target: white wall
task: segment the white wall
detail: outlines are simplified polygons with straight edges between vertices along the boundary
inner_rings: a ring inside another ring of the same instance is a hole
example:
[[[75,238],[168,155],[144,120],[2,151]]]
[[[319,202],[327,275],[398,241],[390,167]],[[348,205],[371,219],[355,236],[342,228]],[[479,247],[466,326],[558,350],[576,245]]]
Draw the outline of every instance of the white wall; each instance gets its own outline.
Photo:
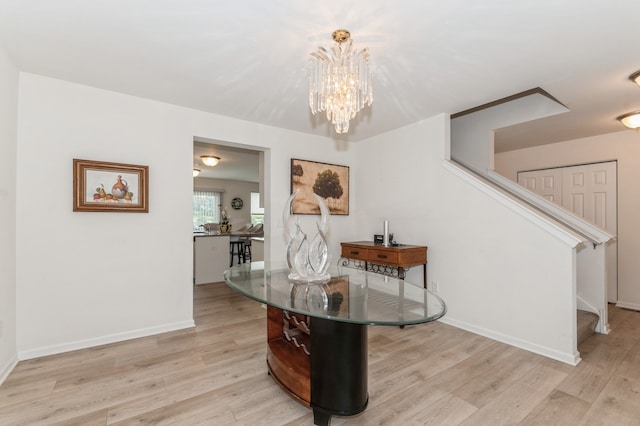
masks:
[[[520,150],[501,153],[495,155],[495,171],[516,182],[518,171],[555,167],[614,160],[618,160],[618,305],[640,311],[640,264],[637,260],[640,256],[640,217],[637,213],[640,209],[640,139],[638,132],[624,131]]]
[[[230,217],[230,223],[232,226],[232,230],[236,230],[244,225],[251,223],[251,192],[259,192],[259,184],[254,182],[249,182],[197,177],[194,180],[193,189],[200,189],[219,190],[224,191],[222,198],[222,208],[226,210]],[[242,198],[244,204],[241,210],[236,210],[231,207],[231,200],[236,197]]]
[[[17,179],[17,321],[19,358],[25,358],[188,326],[192,318],[192,146],[194,137],[222,140],[265,150],[266,259],[285,259],[281,212],[290,190],[290,158],[299,158],[349,166],[351,170],[351,216],[332,216],[329,243],[334,262],[339,254],[339,242],[365,238],[379,232],[386,218],[399,242],[429,245],[429,280],[436,280],[449,307],[448,322],[570,363],[574,354],[570,336],[575,333],[575,288],[571,286],[574,254],[567,244],[542,232],[535,225],[442,166],[442,159],[448,137],[448,118],[443,115],[355,144],[340,145],[330,140],[33,75],[21,73],[18,124]],[[149,214],[72,213],[72,158],[147,164],[150,168],[150,210]],[[303,227],[310,226],[318,217],[303,217]],[[409,279],[420,280],[418,271],[410,271]],[[370,165],[387,164],[387,169]]]
[[[494,130],[520,123],[533,120],[567,111],[567,108],[550,98],[538,92],[534,92],[512,100],[457,117],[451,121],[451,158],[481,173],[493,168],[494,154]]]
[[[577,361],[575,350],[575,279],[573,271],[575,252],[568,244],[545,232],[515,211],[506,201],[500,202],[442,166],[448,139],[448,117],[441,115],[358,143],[356,187],[358,198],[356,214],[359,236],[380,233],[383,220],[390,220],[390,230],[400,243],[428,245],[428,279],[439,283],[440,293],[449,309],[443,321],[570,363]],[[421,273],[417,269],[409,272],[408,279],[420,283]],[[388,173],[384,172],[371,164],[386,164]]]
[[[0,48],[0,221],[0,384],[17,362],[16,330],[16,257],[15,253],[16,245],[16,235],[15,231],[16,209],[16,137],[18,90],[18,71],[2,49]]]
[[[25,73],[20,78],[17,167],[17,306],[18,352],[21,359],[190,326],[192,322],[192,153],[194,137],[222,140],[265,149],[266,216],[265,235],[268,239],[267,256],[284,260],[285,250],[282,234],[281,211],[290,191],[290,158],[304,158],[352,166],[354,152],[326,139],[243,121]],[[113,213],[76,213],[72,211],[72,158],[121,162],[149,165],[149,214]],[[339,240],[354,237],[354,216],[333,216],[329,240],[334,259],[339,252]]]

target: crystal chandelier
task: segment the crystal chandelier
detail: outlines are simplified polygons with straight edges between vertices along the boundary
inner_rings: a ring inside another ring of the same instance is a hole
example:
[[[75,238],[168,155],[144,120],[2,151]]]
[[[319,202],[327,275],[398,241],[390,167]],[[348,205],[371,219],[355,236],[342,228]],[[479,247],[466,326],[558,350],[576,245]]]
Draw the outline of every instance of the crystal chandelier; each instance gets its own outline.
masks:
[[[309,102],[311,111],[314,115],[318,112],[326,111],[327,118],[335,127],[337,133],[346,133],[349,129],[349,121],[366,105],[371,106],[373,99],[368,47],[356,52],[353,47],[353,43],[347,30],[340,29],[333,32],[332,36],[334,43],[329,51],[320,46],[316,52],[311,53],[309,68]]]

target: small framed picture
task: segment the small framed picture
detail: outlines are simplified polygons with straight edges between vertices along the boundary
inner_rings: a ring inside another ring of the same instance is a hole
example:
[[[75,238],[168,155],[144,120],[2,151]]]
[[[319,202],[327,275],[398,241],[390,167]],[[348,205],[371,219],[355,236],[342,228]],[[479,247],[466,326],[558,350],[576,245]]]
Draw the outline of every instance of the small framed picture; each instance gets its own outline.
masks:
[[[148,166],[86,160],[73,159],[73,211],[102,212],[127,212],[148,213]]]

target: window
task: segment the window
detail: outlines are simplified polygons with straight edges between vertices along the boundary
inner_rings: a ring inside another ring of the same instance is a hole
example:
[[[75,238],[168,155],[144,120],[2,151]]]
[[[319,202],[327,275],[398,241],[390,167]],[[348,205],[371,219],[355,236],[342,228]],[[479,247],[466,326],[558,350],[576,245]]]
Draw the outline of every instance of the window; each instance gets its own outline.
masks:
[[[264,208],[260,208],[260,194],[256,192],[251,192],[251,222],[252,226],[260,223],[264,223]]]
[[[202,231],[201,225],[208,223],[220,223],[221,199],[221,193],[219,192],[203,190],[194,190],[193,195],[193,231]]]

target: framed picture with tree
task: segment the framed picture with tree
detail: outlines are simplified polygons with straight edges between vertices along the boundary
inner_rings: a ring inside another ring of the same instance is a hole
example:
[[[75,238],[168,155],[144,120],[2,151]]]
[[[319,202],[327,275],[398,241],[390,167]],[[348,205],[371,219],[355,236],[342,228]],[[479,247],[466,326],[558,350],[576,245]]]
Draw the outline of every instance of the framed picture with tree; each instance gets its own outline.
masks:
[[[313,193],[321,197],[333,215],[349,215],[349,167],[300,159],[291,159],[291,193],[300,190],[293,203],[292,214],[321,214]]]

